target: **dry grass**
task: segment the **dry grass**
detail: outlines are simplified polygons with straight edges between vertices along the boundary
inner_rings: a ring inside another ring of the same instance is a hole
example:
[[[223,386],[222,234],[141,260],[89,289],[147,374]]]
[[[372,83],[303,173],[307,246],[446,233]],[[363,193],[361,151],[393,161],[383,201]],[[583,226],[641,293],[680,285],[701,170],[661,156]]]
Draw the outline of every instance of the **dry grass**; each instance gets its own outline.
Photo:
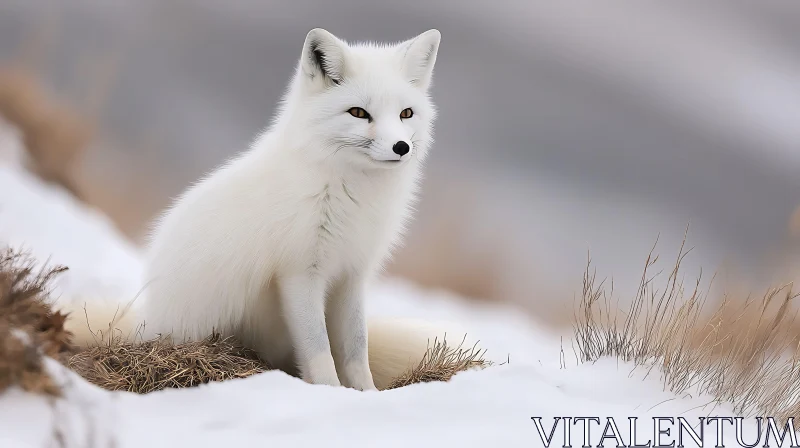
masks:
[[[253,352],[245,348],[232,338],[223,338],[218,334],[213,334],[203,341],[181,344],[173,344],[167,339],[158,339],[135,343],[125,343],[117,338],[100,346],[83,351],[70,358],[67,365],[87,380],[98,386],[107,390],[121,390],[139,393],[147,393],[168,388],[179,388],[190,387],[214,381],[222,381],[235,378],[243,378],[271,369]]]
[[[35,270],[33,261],[23,254],[5,250],[0,255],[0,393],[13,385],[18,385],[26,391],[51,395],[59,395],[59,390],[45,370],[42,356],[48,356],[63,361],[72,353],[71,334],[64,329],[65,316],[57,312],[53,313],[47,301],[47,282],[66,269],[58,267],[47,269]]]
[[[613,284],[608,291],[603,281],[598,283],[590,261],[583,281],[583,292],[576,317],[575,336],[580,360],[590,362],[604,356],[612,356],[635,364],[660,371],[665,387],[677,394],[692,391],[708,394],[718,402],[730,402],[737,413],[748,416],[758,415],[784,418],[797,415],[800,410],[800,331],[792,301],[799,296],[793,292],[791,284],[769,289],[757,299],[724,293],[721,300],[711,305],[709,300],[711,285],[701,290],[702,273],[690,286],[684,283],[681,271],[681,262],[688,253],[683,246],[664,284],[657,288],[656,283],[662,273],[650,273],[659,258],[651,252],[647,259],[636,297],[627,310],[620,310],[613,297]]]
[[[25,146],[30,156],[29,169],[46,181],[61,185],[78,197],[82,196],[75,185],[74,172],[79,159],[88,145],[91,137],[91,128],[75,111],[55,102],[37,83],[34,75],[23,70],[5,69],[0,72],[0,114],[21,131]]]
[[[456,347],[452,348],[447,345],[446,340],[435,339],[417,366],[391,382],[386,389],[393,389],[417,383],[437,381],[449,381],[455,374],[466,370],[484,368],[492,364],[484,359],[485,351],[481,351],[474,346],[468,349],[462,348],[463,343]]]

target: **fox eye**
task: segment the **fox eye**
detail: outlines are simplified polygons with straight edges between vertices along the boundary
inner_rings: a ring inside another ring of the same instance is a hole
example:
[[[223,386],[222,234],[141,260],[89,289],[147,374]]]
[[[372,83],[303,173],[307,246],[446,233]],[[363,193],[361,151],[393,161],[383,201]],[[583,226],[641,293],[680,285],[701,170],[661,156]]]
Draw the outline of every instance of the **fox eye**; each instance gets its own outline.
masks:
[[[348,113],[354,117],[364,119],[371,119],[371,118],[368,112],[362,108],[358,107],[353,107],[348,110]]]
[[[400,118],[403,119],[411,118],[413,115],[413,111],[411,108],[407,108],[400,112]]]

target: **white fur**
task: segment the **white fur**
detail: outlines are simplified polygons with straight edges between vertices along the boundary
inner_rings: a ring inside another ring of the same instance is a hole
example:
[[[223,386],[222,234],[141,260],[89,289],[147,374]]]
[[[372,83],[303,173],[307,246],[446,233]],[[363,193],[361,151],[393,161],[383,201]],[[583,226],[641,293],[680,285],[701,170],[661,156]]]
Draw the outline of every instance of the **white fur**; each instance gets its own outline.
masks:
[[[198,340],[214,331],[237,336],[272,365],[316,384],[342,385],[362,390],[375,389],[373,375],[381,386],[419,361],[425,348],[403,340],[411,337],[390,324],[385,335],[373,325],[368,332],[364,311],[364,285],[374,277],[400,239],[406,220],[410,217],[423,162],[432,139],[432,126],[436,113],[428,93],[440,39],[439,31],[431,30],[398,45],[348,44],[317,28],[308,33],[294,78],[272,126],[241,154],[189,188],[157,222],[148,252],[144,306],[139,317],[145,321],[145,337],[168,333],[179,340]],[[391,150],[396,141],[405,141],[412,150],[401,158]],[[371,120],[353,117],[347,110],[360,106],[370,114]],[[412,118],[400,119],[401,110],[412,108]],[[421,340],[440,335],[427,333]],[[375,360],[390,360],[377,366]]]

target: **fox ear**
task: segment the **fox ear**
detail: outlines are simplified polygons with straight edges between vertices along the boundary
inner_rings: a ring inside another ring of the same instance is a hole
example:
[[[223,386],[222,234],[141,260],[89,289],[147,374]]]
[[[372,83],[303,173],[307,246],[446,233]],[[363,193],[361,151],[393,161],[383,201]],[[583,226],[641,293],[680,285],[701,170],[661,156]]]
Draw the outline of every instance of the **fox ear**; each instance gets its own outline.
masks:
[[[321,28],[317,28],[312,30],[307,34],[304,45],[301,60],[301,67],[304,74],[312,80],[320,78],[338,84],[343,80],[345,60],[347,45],[329,32]]]
[[[409,82],[424,90],[429,88],[442,34],[437,29],[432,29],[421,34],[415,38],[400,44],[399,49],[403,58],[402,65],[404,73]]]

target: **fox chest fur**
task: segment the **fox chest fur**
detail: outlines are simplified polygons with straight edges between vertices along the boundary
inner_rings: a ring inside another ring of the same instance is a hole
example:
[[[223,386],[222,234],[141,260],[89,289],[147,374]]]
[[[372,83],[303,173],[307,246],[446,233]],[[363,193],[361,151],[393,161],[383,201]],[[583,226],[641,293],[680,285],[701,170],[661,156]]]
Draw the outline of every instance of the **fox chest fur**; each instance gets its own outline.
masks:
[[[318,274],[325,278],[337,277],[345,273],[367,276],[378,269],[399,239],[412,197],[412,191],[398,179],[387,176],[386,179],[367,179],[336,177],[327,179],[297,197],[296,210],[284,227],[286,236],[277,241],[282,259],[288,261],[284,266],[276,266],[275,272],[279,275],[287,271],[305,271]]]

